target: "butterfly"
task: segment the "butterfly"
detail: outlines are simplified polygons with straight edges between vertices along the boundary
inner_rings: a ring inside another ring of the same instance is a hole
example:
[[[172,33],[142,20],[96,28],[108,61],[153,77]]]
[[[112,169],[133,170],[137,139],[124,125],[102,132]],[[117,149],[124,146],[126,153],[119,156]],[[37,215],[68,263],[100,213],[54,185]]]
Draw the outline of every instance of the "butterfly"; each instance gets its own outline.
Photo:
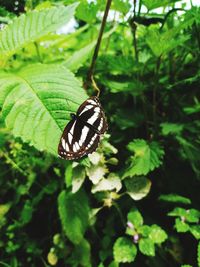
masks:
[[[75,114],[71,113],[71,119],[65,128],[61,137],[58,147],[58,155],[62,158],[69,160],[78,159],[82,157],[95,151],[99,145],[100,137],[107,131],[108,127],[107,121],[104,112],[97,96],[92,96],[82,103]]]

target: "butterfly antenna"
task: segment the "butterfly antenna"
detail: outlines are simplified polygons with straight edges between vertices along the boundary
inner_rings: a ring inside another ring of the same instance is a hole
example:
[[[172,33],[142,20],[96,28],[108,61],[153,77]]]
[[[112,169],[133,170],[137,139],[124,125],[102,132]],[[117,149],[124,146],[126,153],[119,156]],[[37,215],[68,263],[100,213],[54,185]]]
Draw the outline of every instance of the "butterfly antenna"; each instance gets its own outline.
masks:
[[[93,88],[97,91],[97,96],[98,98],[100,94],[100,90],[97,85],[92,75],[91,78]]]

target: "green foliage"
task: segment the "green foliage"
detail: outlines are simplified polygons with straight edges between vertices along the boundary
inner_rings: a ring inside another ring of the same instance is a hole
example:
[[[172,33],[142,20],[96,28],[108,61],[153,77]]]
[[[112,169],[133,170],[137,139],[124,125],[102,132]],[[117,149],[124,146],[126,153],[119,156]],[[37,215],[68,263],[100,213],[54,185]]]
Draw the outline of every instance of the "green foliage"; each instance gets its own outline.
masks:
[[[128,239],[125,237],[119,237],[116,241],[114,245],[113,251],[114,255],[114,258],[116,262],[124,262],[122,263],[129,262],[133,262],[135,258],[137,253],[137,249],[135,245]]]
[[[73,194],[70,192],[62,191],[59,196],[58,199],[58,206],[59,214],[62,224],[65,235],[68,237],[71,242],[75,244],[79,244],[82,240],[85,232],[88,225],[88,217],[89,209],[88,200],[86,194],[82,191],[75,193],[77,194]]]
[[[129,239],[128,241],[130,242],[129,246],[129,250],[133,244],[132,242],[136,243],[137,244],[138,242],[138,248],[141,253],[147,256],[155,256],[155,245],[163,243],[167,238],[167,235],[164,230],[157,225],[153,225],[149,226],[148,225],[144,225],[143,218],[141,214],[137,209],[133,209],[128,213],[127,220],[128,220],[127,225],[126,233],[131,236],[132,236],[133,240],[131,243]],[[114,254],[115,252],[115,248],[117,241],[116,242],[114,246]],[[134,259],[130,260],[134,262]],[[137,250],[136,248],[136,252],[137,254]]]
[[[75,111],[82,101],[86,96],[80,86],[80,84],[71,72],[59,65],[48,65],[39,64],[29,66],[15,73],[0,72],[0,93],[1,91],[0,104],[2,107],[2,116],[5,120],[7,127],[12,130],[14,135],[22,138],[24,142],[29,142],[40,150],[44,149],[54,154],[57,154],[57,147],[59,139],[69,117],[69,113]],[[77,93],[76,101],[73,100],[73,95],[76,91]]]
[[[75,112],[81,103],[90,95],[96,95],[93,86],[87,79],[97,41],[106,4],[105,0],[89,1],[63,0],[59,1],[51,0],[8,1],[2,0],[0,4],[0,201],[0,265],[16,267],[31,266],[111,267],[128,266],[163,267],[170,266],[200,266],[200,245],[199,206],[200,150],[199,95],[200,7],[192,1],[164,0],[138,0],[134,6],[135,1],[117,0],[112,1],[94,68],[93,78],[101,90],[100,99],[106,114],[109,127],[108,132],[102,139],[97,150],[83,159],[72,161],[61,160],[57,156],[58,143],[63,130],[70,119],[70,113]]]
[[[200,227],[198,223],[199,223],[200,215],[200,211],[199,211],[195,209],[186,209],[188,210],[178,207],[176,207],[176,208],[167,214],[170,216],[176,217],[175,222],[175,227],[178,233],[179,232],[183,232],[181,233],[190,232],[197,240],[200,239]]]
[[[169,4],[173,4],[175,2],[181,1],[179,0],[153,0],[155,1],[151,0],[143,0],[144,4],[149,10],[154,9],[160,7],[164,7],[168,5]]]
[[[82,0],[78,8],[77,9],[76,15],[78,19],[82,20],[88,23],[94,23],[96,19],[96,15],[98,10],[98,6],[94,3],[92,1],[89,5],[88,2],[86,0]]]
[[[164,152],[162,148],[160,147],[158,143],[154,142],[149,143],[149,145],[145,140],[141,140],[137,139],[128,144],[128,150],[133,153],[134,153],[134,156],[131,156],[130,161],[131,162],[129,167],[128,168],[125,172],[124,177],[132,177],[135,175],[145,175],[149,172],[153,170],[161,165]]]
[[[177,203],[187,204],[191,204],[191,200],[185,197],[175,194],[169,194],[165,195],[160,195],[159,200],[166,202]]]
[[[0,53],[1,57],[5,56],[8,57],[15,53],[19,49],[31,42],[33,42],[39,38],[56,30],[63,25],[69,21],[72,17],[76,7],[77,7],[77,4],[74,4],[67,7],[63,7],[63,6],[46,9],[39,11],[33,11],[26,14],[28,15],[22,15],[11,22],[0,34]]]
[[[153,25],[152,27],[148,28],[148,33],[146,39],[147,44],[148,44],[151,49],[153,53],[156,57],[160,57],[167,53],[168,53],[176,47],[182,44],[189,39],[189,36],[185,35],[178,39],[178,40],[175,38],[178,30],[180,30],[180,28],[174,28],[164,33],[160,33],[158,28],[155,28]]]
[[[149,193],[151,186],[151,181],[148,179],[144,177],[134,176],[136,177],[126,179],[125,181],[125,185],[127,190],[127,192],[130,196],[131,198],[135,200],[139,200],[143,198]]]

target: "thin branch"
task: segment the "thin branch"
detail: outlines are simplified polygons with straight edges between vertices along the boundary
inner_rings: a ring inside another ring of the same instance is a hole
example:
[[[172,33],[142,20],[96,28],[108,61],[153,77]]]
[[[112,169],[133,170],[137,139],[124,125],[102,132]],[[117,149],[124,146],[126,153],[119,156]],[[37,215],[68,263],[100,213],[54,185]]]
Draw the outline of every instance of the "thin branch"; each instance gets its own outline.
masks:
[[[138,12],[138,16],[140,16],[142,4],[142,2],[143,1],[139,0],[139,5]]]
[[[112,0],[107,0],[107,2],[103,18],[101,25],[100,32],[99,30],[99,35],[97,41],[94,52],[92,59],[91,65],[88,72],[86,82],[84,84],[84,88],[87,89],[88,85],[92,82],[93,87],[95,85],[96,85],[94,81],[93,77],[95,66],[99,51],[102,38],[102,37],[106,23],[107,18],[108,14],[111,4]],[[100,91],[98,88],[98,96]],[[94,88],[97,90],[95,87]]]
[[[170,14],[174,13],[172,12],[181,11],[185,11],[186,13],[186,10],[182,8],[171,8],[173,9],[169,10],[169,12],[167,12],[163,20],[162,24],[160,28],[161,30],[164,26],[164,25],[166,22]]]
[[[136,6],[137,0],[134,0],[134,4],[133,17],[134,18],[130,19],[129,24],[131,28],[133,36],[133,44],[135,53],[135,57],[137,62],[139,61],[138,56],[138,52],[137,41],[136,36],[137,24],[135,23],[136,15]]]

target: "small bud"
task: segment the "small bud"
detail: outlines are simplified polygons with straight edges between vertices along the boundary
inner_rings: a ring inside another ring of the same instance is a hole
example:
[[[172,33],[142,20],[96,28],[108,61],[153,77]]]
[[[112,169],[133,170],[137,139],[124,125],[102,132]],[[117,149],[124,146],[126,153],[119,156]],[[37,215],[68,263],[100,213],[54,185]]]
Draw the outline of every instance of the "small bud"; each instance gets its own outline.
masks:
[[[138,243],[139,238],[139,234],[135,234],[133,237],[133,239],[134,243]]]
[[[186,220],[184,216],[180,216],[182,217],[180,218],[182,222],[186,222],[184,221]]]
[[[129,221],[128,220],[127,225],[130,229],[134,229],[134,225]]]

